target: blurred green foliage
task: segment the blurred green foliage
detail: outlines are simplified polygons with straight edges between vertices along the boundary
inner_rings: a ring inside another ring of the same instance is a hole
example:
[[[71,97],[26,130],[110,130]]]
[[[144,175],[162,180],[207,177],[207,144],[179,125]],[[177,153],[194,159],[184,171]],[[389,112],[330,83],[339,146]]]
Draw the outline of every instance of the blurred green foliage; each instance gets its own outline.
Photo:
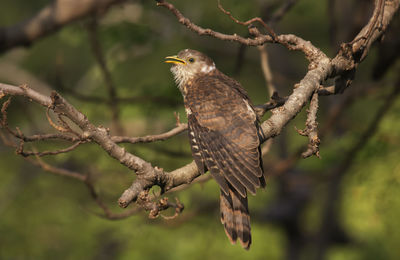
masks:
[[[176,195],[185,205],[185,211],[174,220],[149,220],[144,212],[120,221],[105,220],[92,213],[101,213],[83,184],[70,179],[52,175],[33,166],[14,154],[13,149],[0,145],[0,259],[281,259],[286,256],[288,241],[283,230],[277,224],[260,220],[255,215],[267,207],[279,195],[277,175],[269,178],[267,188],[255,197],[250,197],[250,210],[254,219],[252,223],[253,245],[249,252],[229,243],[220,224],[218,209],[219,190],[215,181],[194,185],[189,189],[169,196],[172,201]],[[224,42],[208,37],[200,37],[180,25],[172,15],[151,1],[129,2],[129,12],[121,15],[126,6],[112,8],[99,23],[98,35],[119,97],[141,97],[136,101],[120,104],[121,120],[128,136],[138,136],[165,132],[175,125],[174,111],[180,112],[182,121],[186,121],[182,100],[163,57],[174,54],[184,48],[198,49],[212,57],[220,70],[234,77],[243,84],[255,104],[265,102],[267,94],[256,48],[248,48],[239,74],[235,69],[239,47],[236,43]],[[355,163],[343,180],[340,204],[340,221],[356,244],[331,247],[326,259],[400,259],[398,223],[400,218],[400,122],[399,118],[400,102],[396,102],[385,118],[374,136],[357,156]],[[11,50],[0,57],[0,62],[13,64],[60,92],[95,124],[110,126],[111,113],[106,104],[89,102],[75,97],[73,92],[107,98],[106,86],[90,47],[87,30],[87,20],[66,26],[56,33],[38,41],[28,48]],[[319,228],[329,180],[324,179],[329,170],[343,160],[347,150],[357,141],[380,105],[391,84],[386,84],[376,94],[358,100],[345,113],[336,126],[341,133],[328,135],[321,146],[322,159],[310,158],[299,162],[298,167],[304,176],[318,180],[312,197],[301,217],[303,231],[311,233]],[[45,162],[81,172],[94,172],[96,189],[113,211],[124,212],[116,206],[118,197],[134,178],[134,174],[114,160],[94,144],[85,144],[70,153],[44,158]],[[295,34],[311,41],[323,51],[334,52],[329,44],[327,8],[327,1],[302,0],[286,15],[277,28],[278,32]],[[151,144],[124,145],[127,150],[166,170],[173,170],[191,161],[190,149],[185,133],[165,141]],[[234,23],[218,10],[214,0],[200,1],[174,1],[177,7],[197,24],[223,32],[246,35],[247,29]],[[301,79],[307,69],[307,64],[302,54],[290,52],[279,46],[270,46],[271,66],[281,95],[290,93],[293,83]],[[9,110],[10,125],[20,127],[25,134],[55,132],[48,124],[43,108],[19,98],[15,98]],[[0,4],[0,26],[11,25],[31,16],[51,1],[3,0]],[[260,15],[261,1],[226,1],[222,4],[242,21]],[[308,141],[293,130],[294,126],[303,128],[305,116],[304,110],[285,130],[287,153],[291,154]],[[374,57],[373,53],[360,67],[354,85],[362,85],[371,80],[369,76]],[[332,104],[342,96],[321,98],[320,125],[324,126],[324,117]],[[278,140],[265,158],[267,165],[280,158]],[[66,146],[62,141],[34,144],[37,149],[56,149]],[[13,84],[30,83],[20,82],[17,70]],[[306,247],[304,259],[309,259]],[[173,215],[172,210],[162,214]]]

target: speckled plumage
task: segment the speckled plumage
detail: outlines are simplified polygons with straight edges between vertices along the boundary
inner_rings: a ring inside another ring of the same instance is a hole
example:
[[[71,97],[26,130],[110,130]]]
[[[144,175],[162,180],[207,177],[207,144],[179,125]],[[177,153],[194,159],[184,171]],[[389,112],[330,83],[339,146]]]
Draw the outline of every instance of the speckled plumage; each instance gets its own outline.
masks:
[[[226,233],[232,244],[239,240],[244,248],[249,249],[251,242],[250,219],[247,201],[247,191],[255,195],[257,187],[265,187],[265,181],[262,166],[260,146],[260,131],[256,114],[246,92],[237,81],[225,75],[216,68],[214,62],[205,55],[197,51],[185,49],[171,59],[177,59],[171,70],[182,93],[188,118],[188,131],[193,157],[201,173],[204,173],[208,169],[221,188],[220,202],[221,216],[221,221],[224,226]]]

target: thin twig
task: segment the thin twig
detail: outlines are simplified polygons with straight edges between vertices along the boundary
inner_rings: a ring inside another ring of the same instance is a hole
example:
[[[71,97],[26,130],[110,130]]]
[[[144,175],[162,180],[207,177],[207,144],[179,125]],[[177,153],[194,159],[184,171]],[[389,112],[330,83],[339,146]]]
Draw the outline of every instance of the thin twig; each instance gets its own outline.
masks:
[[[58,131],[62,132],[66,133],[64,132],[69,132],[69,129],[62,126],[60,126],[53,122],[53,121],[50,116],[49,112],[51,108],[52,107],[48,107],[46,111],[46,117],[49,123],[52,127]]]
[[[52,151],[23,151],[22,149],[18,151],[18,155],[19,154],[25,157],[34,155],[40,157],[51,155],[56,155],[69,152],[75,149],[82,144],[88,142],[86,141],[79,141],[66,148],[56,150]]]
[[[245,22],[242,22],[237,19],[228,11],[224,9],[220,2],[220,0],[218,0],[218,7],[222,12],[230,17],[235,23],[246,26],[252,25],[255,22],[257,22],[261,24],[268,32],[272,37],[274,40],[276,37],[276,33],[259,17],[255,17]]]
[[[329,111],[328,115],[325,116],[325,121],[321,128],[319,132],[319,139],[322,141],[329,133],[333,131],[343,115],[352,104],[358,99],[365,95],[369,94],[370,90],[376,89],[380,88],[378,84],[374,84],[367,89],[363,88],[361,93],[353,88],[350,92],[346,94],[343,100],[332,107]],[[273,167],[268,170],[268,175],[277,176],[281,175],[293,168],[300,159],[302,158],[301,155],[307,148],[307,146],[301,146],[289,157],[278,161],[273,163]]]
[[[318,136],[317,126],[318,126],[317,120],[318,102],[318,94],[319,93],[315,92],[312,97],[308,111],[307,116],[306,124],[306,128],[303,130],[296,130],[298,131],[300,135],[307,136],[309,140],[308,147],[308,149],[302,153],[302,157],[305,158],[315,155],[319,158],[320,158],[319,149],[320,140]]]
[[[268,90],[270,97],[274,95],[275,92],[277,92],[275,85],[273,83],[273,78],[271,70],[269,64],[268,51],[267,53],[266,46],[264,45],[257,47],[260,53],[260,55],[261,65],[264,77],[266,81]]]
[[[86,178],[86,176],[80,173],[61,168],[55,167],[43,161],[39,156],[35,156],[36,161],[30,158],[24,158],[28,161],[33,164],[37,166],[39,166],[44,170],[51,173],[58,175],[67,177],[79,180],[80,181],[84,181]]]
[[[110,139],[116,143],[129,143],[133,144],[138,143],[146,143],[165,140],[182,132],[186,130],[187,128],[187,124],[185,123],[181,123],[176,127],[167,132],[161,134],[155,135],[151,135],[140,137],[117,136],[112,136]]]
[[[228,41],[233,41],[238,42],[244,45],[253,46],[263,45],[263,44],[268,42],[273,43],[279,43],[285,46],[290,50],[296,50],[304,52],[306,56],[309,60],[314,60],[318,56],[323,55],[323,53],[309,42],[297,36],[291,34],[283,35],[279,35],[274,37],[270,35],[258,35],[254,38],[245,38],[240,36],[236,34],[231,35],[225,34],[209,29],[205,29],[193,23],[178,10],[175,6],[168,2],[164,0],[158,0],[157,3],[158,6],[162,6],[166,8],[172,12],[177,18],[180,23],[184,25],[189,29],[195,32],[200,35],[207,35],[221,40]],[[248,20],[253,22],[258,19],[254,18],[256,20]]]

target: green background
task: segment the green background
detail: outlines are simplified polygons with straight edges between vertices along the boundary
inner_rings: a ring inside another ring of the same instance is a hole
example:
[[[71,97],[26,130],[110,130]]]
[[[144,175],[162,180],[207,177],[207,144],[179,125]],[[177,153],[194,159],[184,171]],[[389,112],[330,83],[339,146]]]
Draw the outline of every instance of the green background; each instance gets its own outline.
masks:
[[[172,201],[177,196],[186,208],[175,220],[149,219],[144,211],[124,220],[112,221],[94,215],[101,212],[82,183],[45,172],[17,156],[12,148],[0,144],[0,259],[287,259],[289,241],[281,222],[263,217],[272,205],[289,206],[296,198],[284,199],[281,187],[304,187],[308,197],[298,216],[300,231],[305,236],[300,259],[312,259],[315,255],[314,235],[319,233],[324,206],[328,203],[327,194],[330,183],[329,173],[348,156],[356,156],[353,166],[345,173],[337,203],[337,219],[351,240],[344,243],[335,243],[326,251],[325,259],[400,259],[399,241],[400,197],[400,123],[399,119],[400,101],[396,102],[383,119],[376,133],[356,155],[346,153],[359,139],[394,84],[396,64],[379,83],[372,81],[370,75],[378,53],[373,49],[365,61],[360,65],[352,88],[363,90],[375,84],[374,91],[359,96],[335,123],[321,145],[321,159],[313,157],[299,161],[294,169],[281,175],[268,177],[266,189],[249,198],[252,221],[253,244],[250,251],[245,251],[238,245],[232,246],[226,237],[219,219],[219,190],[213,179],[203,184],[194,184],[189,189],[168,195]],[[127,135],[134,136],[162,133],[174,127],[174,111],[181,113],[182,121],[186,121],[181,95],[175,85],[168,65],[163,63],[163,57],[177,53],[184,48],[197,49],[212,57],[220,70],[238,80],[248,91],[253,103],[260,104],[267,100],[268,94],[260,65],[258,50],[253,47],[245,49],[244,60],[237,65],[239,44],[197,35],[178,23],[174,16],[164,8],[157,7],[154,1],[134,1],[111,9],[100,19],[98,35],[119,97],[141,97],[136,101],[120,104],[121,120]],[[111,114],[108,105],[77,99],[70,91],[98,97],[107,97],[106,86],[88,41],[87,20],[81,20],[65,27],[53,34],[37,41],[27,48],[16,48],[2,54],[0,60],[0,82],[18,84],[27,83],[40,90],[47,90],[31,83],[32,78],[57,90],[96,125],[110,126]],[[48,163],[76,171],[93,173],[100,196],[114,212],[124,212],[117,205],[118,197],[131,183],[135,175],[110,157],[96,144],[84,144],[71,153],[42,158]],[[274,28],[279,33],[293,33],[307,40],[333,57],[337,50],[337,43],[330,43],[327,1],[303,0],[298,2]],[[148,144],[124,145],[127,150],[166,170],[173,170],[192,161],[186,132],[165,141]],[[282,46],[268,45],[271,66],[277,88],[281,96],[290,94],[294,84],[302,78],[307,70],[307,63],[302,54],[288,51]],[[248,29],[234,23],[218,10],[215,0],[201,1],[172,1],[176,6],[196,24],[222,32],[246,35]],[[12,127],[18,126],[26,134],[55,132],[47,122],[45,112],[39,105],[15,97],[9,109],[9,120]],[[264,155],[267,176],[270,165],[295,153],[302,145],[307,144],[307,138],[298,135],[293,126],[303,129],[306,115],[304,110],[285,129],[282,135],[276,139],[269,153]],[[10,26],[33,15],[50,1],[2,0],[0,4],[0,27]],[[269,1],[226,1],[222,3],[241,21],[260,15],[260,7]],[[320,97],[319,125],[322,129],[330,109],[346,95]],[[63,142],[35,143],[37,149],[58,149],[69,145]],[[287,176],[294,176],[290,184],[284,184]],[[5,73],[5,66],[13,68],[13,73]],[[351,19],[339,14],[337,20]],[[341,26],[337,31],[346,32],[346,26]],[[163,214],[174,215],[171,209]],[[22,77],[27,72],[31,77]]]

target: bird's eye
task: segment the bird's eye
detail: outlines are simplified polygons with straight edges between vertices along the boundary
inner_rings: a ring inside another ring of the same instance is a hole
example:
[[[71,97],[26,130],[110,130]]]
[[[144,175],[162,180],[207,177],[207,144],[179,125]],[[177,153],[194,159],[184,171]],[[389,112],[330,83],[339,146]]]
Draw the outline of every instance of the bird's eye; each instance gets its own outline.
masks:
[[[193,58],[189,58],[188,62],[189,61],[191,63],[192,63],[196,60]]]

